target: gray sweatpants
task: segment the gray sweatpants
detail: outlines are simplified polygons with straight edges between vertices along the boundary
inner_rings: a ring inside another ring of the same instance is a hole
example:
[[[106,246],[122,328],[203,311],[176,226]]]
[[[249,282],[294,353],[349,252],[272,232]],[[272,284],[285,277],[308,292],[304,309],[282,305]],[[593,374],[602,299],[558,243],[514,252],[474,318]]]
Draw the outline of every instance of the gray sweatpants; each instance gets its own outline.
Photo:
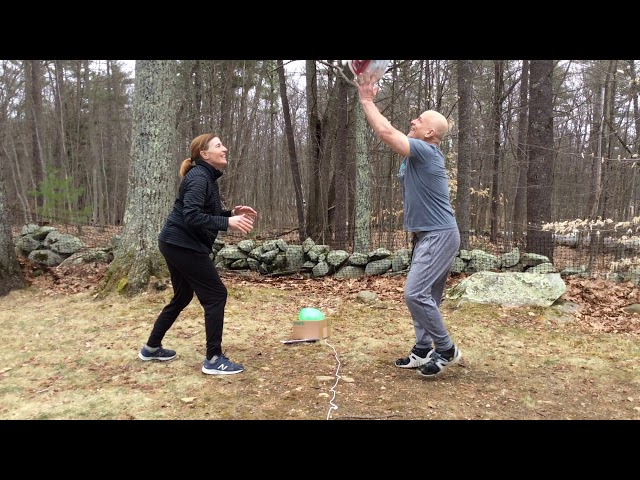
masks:
[[[450,268],[461,244],[458,227],[451,229],[428,232],[415,232],[415,240],[411,264],[405,285],[405,300],[413,321],[416,339],[416,347],[421,348],[434,348],[439,351],[450,349],[453,343],[444,324],[443,318],[439,308],[443,295]]]

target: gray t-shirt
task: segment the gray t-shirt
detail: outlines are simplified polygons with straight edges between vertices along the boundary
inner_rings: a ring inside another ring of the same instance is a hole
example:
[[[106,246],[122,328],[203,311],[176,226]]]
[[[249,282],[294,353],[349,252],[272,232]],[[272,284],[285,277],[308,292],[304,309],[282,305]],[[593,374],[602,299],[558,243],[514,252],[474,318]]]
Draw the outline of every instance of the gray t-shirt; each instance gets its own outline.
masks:
[[[441,230],[457,227],[457,225],[450,202],[448,180],[444,157],[440,149],[436,146],[415,138],[408,138],[410,145],[410,156],[403,159],[398,176],[402,185],[404,206],[404,229],[409,232]]]

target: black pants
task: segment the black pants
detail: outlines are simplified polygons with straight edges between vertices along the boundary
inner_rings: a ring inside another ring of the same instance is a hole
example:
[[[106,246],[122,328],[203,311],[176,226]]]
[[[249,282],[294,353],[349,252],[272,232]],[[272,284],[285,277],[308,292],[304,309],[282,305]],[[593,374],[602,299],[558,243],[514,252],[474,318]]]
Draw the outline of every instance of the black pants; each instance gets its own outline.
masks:
[[[206,341],[206,356],[209,360],[213,355],[221,355],[222,351],[221,347],[225,309],[227,297],[227,290],[220,277],[209,255],[159,241],[159,248],[165,259],[170,273],[174,294],[172,299],[162,310],[155,322],[147,343],[149,347],[159,347],[166,333],[171,327],[183,309],[187,307],[195,294],[204,310]]]

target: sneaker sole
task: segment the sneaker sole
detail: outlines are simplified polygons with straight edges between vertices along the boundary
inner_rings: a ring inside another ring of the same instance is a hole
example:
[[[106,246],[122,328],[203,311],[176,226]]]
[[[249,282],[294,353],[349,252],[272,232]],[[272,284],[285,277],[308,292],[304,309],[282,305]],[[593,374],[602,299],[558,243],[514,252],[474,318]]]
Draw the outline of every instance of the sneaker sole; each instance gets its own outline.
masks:
[[[427,363],[427,359],[424,360],[426,361],[418,363],[413,360],[408,364],[404,365],[402,365],[395,363],[395,367],[406,369],[414,369],[426,364]]]
[[[213,375],[228,375],[237,374],[242,372],[245,370],[225,371],[215,370],[211,370],[205,369],[203,366],[202,371],[204,374]]]
[[[460,350],[458,350],[458,355],[451,360],[445,365],[441,366],[439,371],[437,373],[430,375],[425,374],[421,371],[417,369],[417,373],[421,376],[425,378],[431,379],[439,377],[444,371],[453,365],[457,364],[462,358],[462,354]]]
[[[156,360],[161,361],[168,361],[173,359],[177,356],[175,355],[171,357],[146,357],[144,356],[140,353],[138,353],[138,356],[141,360],[146,361]]]

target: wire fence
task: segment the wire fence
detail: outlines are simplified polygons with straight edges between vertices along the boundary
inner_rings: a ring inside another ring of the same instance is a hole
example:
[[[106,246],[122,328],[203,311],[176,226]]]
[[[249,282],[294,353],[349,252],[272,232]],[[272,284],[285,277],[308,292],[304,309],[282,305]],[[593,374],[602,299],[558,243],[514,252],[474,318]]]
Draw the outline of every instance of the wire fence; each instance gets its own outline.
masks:
[[[527,241],[526,236],[518,241],[512,232],[500,232],[493,242],[487,232],[461,232],[461,240],[466,249],[459,252],[459,257],[468,263],[473,255],[484,255],[489,269],[521,271],[530,266],[521,261],[514,261],[514,255],[521,260],[524,255],[544,253],[549,258],[540,260],[536,263],[550,262],[556,272],[623,281],[640,277],[640,238],[633,235],[631,229],[622,231],[613,225],[593,231],[559,233],[546,230],[546,235],[541,235]],[[322,247],[317,255],[309,257],[309,252],[304,252],[305,257],[299,265],[306,264],[298,270],[312,271],[319,261],[324,261],[330,251],[340,250],[350,255],[354,253],[353,241],[338,245],[332,238],[346,238],[346,232],[334,232],[321,238],[301,240],[297,227],[278,230],[255,229],[247,235],[230,232],[220,232],[214,254],[224,246],[234,246],[245,240],[251,240],[251,249],[275,242],[283,255],[286,247],[306,244]],[[378,227],[371,227],[366,243],[367,251],[362,253],[369,256],[368,261],[379,261],[387,255],[390,263],[402,251],[406,262],[397,268],[389,263],[388,270],[401,270],[407,267],[412,249],[412,234],[396,229],[387,231]],[[80,252],[92,249],[112,249],[123,229],[120,225],[95,226],[90,223],[74,223],[58,221],[40,221],[39,225],[53,228],[59,232],[79,238],[82,245]],[[290,271],[280,263],[279,268],[267,270],[251,263],[228,262],[217,264],[222,267],[234,265],[267,273]],[[25,226],[13,225],[14,241],[24,233]],[[328,265],[326,273],[334,273],[338,269]],[[365,265],[361,263],[362,270],[359,274],[363,273]],[[540,227],[539,234],[546,228]]]

